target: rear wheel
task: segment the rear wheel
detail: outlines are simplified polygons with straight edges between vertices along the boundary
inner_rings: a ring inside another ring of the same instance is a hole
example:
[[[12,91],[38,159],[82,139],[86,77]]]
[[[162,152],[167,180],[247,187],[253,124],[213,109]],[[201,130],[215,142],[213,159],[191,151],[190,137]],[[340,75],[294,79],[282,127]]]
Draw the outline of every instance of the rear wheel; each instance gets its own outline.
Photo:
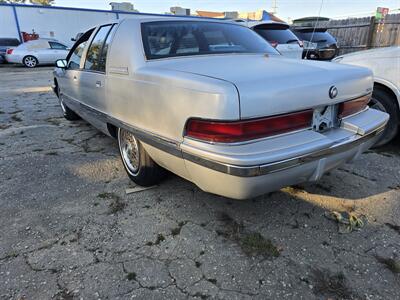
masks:
[[[386,127],[382,134],[374,146],[375,147],[381,146],[389,142],[397,135],[399,126],[399,110],[395,102],[395,100],[389,93],[384,90],[379,88],[375,88],[369,105],[372,108],[388,113],[391,116]]]
[[[64,118],[70,121],[72,121],[79,120],[80,119],[79,115],[78,115],[67,106],[66,105],[63,100],[60,93],[60,89],[58,85],[56,85],[57,93],[56,93],[59,99],[60,106],[63,114]]]
[[[26,67],[30,68],[34,68],[38,65],[38,61],[36,57],[30,55],[23,57],[23,63]]]
[[[118,141],[121,158],[125,169],[130,179],[141,186],[149,186],[159,183],[164,176],[165,171],[153,161],[147,153],[138,139],[130,132],[124,129],[118,128]]]

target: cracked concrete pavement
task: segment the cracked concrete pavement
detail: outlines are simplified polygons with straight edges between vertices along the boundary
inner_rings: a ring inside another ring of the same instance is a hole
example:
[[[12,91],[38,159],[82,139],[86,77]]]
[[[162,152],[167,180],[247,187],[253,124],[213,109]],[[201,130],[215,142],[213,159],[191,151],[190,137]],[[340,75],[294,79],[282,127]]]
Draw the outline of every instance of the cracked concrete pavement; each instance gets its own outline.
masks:
[[[325,176],[317,183],[289,187],[252,200],[240,202],[205,193],[192,184],[172,174],[156,188],[126,195],[125,190],[134,186],[125,173],[114,141],[83,121],[70,122],[62,118],[57,99],[50,90],[52,68],[46,67],[29,70],[21,67],[1,66],[0,74],[0,299],[301,299],[400,299],[400,138],[384,148],[368,152],[352,164],[345,165]],[[346,211],[365,216],[367,223],[362,230],[342,235],[337,232],[337,224],[323,216],[327,210]]]

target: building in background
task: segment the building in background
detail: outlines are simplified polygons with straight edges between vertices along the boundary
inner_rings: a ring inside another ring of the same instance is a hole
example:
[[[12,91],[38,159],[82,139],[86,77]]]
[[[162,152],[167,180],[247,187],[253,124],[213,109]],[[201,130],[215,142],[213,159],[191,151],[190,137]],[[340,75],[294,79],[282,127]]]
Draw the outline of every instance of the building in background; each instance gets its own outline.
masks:
[[[76,38],[77,34],[87,31],[89,29],[102,23],[108,23],[117,21],[123,18],[135,18],[138,14],[131,3],[116,3],[111,3],[113,10],[102,10],[64,7],[17,4],[0,4],[0,37],[5,38],[17,38],[22,41],[27,34],[31,35],[36,34],[41,38],[54,38],[70,46],[73,44],[72,38]],[[27,33],[24,36],[23,32]],[[140,14],[142,16],[147,14]]]
[[[111,2],[110,4],[113,11],[121,11],[134,12],[138,12],[138,10],[135,10],[133,4],[129,2]]]
[[[184,8],[176,6],[177,7],[171,7],[170,10],[171,14],[177,15],[190,16],[191,14],[191,10],[187,8]]]

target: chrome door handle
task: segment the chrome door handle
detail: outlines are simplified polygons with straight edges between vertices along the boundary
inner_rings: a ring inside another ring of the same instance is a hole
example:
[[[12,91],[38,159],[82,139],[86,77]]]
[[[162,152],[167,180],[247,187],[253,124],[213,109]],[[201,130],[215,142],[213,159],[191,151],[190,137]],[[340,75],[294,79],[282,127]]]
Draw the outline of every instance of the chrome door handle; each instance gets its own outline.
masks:
[[[101,81],[96,81],[96,87],[101,87]]]

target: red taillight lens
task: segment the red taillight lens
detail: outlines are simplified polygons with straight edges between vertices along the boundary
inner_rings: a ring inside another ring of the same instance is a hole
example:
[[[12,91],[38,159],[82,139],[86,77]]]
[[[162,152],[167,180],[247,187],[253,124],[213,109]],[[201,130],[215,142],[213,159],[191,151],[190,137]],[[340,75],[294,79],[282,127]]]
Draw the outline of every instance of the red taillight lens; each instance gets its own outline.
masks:
[[[14,49],[7,49],[6,52],[7,56],[8,55],[12,54],[13,50]]]
[[[276,116],[258,119],[239,121],[226,122],[222,121],[214,121],[195,119],[191,119],[187,122],[186,129],[186,136],[205,141],[227,143],[238,142],[261,138],[284,133],[309,127],[311,126],[313,111],[311,110],[307,110],[299,112]]]
[[[339,104],[338,117],[341,118],[352,115],[365,109],[370,101],[371,95],[367,95],[350,101],[344,102]]]

